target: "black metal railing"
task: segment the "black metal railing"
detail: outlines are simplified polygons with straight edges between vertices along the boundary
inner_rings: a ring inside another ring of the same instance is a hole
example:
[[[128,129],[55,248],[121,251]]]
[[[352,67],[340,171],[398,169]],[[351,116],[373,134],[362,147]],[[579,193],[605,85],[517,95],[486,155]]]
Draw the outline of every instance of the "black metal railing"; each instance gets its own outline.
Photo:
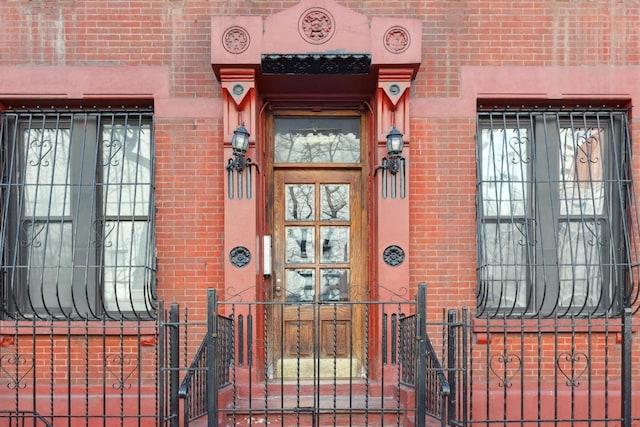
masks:
[[[178,397],[184,400],[183,409],[184,425],[188,426],[190,422],[207,414],[209,410],[208,390],[213,389],[212,394],[217,395],[217,389],[230,383],[229,369],[233,351],[232,343],[233,319],[217,314],[217,303],[215,293],[210,289],[207,294],[207,312],[212,314],[215,319],[215,329],[211,328],[202,341],[180,385],[178,392]],[[214,357],[211,362],[215,365],[215,381],[209,383],[209,343],[212,343]]]
[[[207,349],[208,337],[205,337],[202,342],[180,386],[178,393],[179,398],[184,400],[183,411],[185,424],[204,415],[207,414],[207,368],[208,364],[207,355]]]
[[[427,316],[426,283],[420,283],[416,299],[416,332],[415,337],[417,350],[412,353],[416,355],[415,365],[416,377],[416,406],[418,419],[423,420],[427,414],[440,420],[443,427],[446,425],[447,419],[446,411],[447,407],[446,400],[450,393],[450,387],[443,369],[427,333]]]
[[[426,320],[423,284],[415,302],[355,302],[335,304],[290,304],[267,302],[218,302],[214,290],[208,291],[208,311],[207,332],[187,371],[177,394],[184,402],[183,408],[184,426],[204,415],[209,415],[208,426],[217,426],[220,421],[234,425],[240,421],[252,420],[299,425],[308,422],[325,425],[347,424],[358,425],[406,424],[410,418],[418,426],[425,425],[426,417],[437,418],[444,426],[449,386],[437,354],[420,321]],[[320,354],[319,343],[315,341],[312,358],[303,351],[301,310],[315,310],[314,316],[318,317],[321,309],[325,313],[324,328],[332,330],[323,346],[325,353]],[[351,322],[362,326],[363,344],[338,342],[338,310],[347,315]],[[286,345],[296,347],[294,356],[289,359],[278,356],[285,346],[283,341],[275,343],[269,341],[286,334],[282,315],[285,309],[292,310],[295,326],[288,325],[290,337],[297,337]],[[380,343],[368,341],[375,326]],[[275,324],[282,328],[273,336],[267,329]],[[412,311],[422,306],[420,313],[405,315],[405,311]],[[414,391],[416,384],[422,384],[422,392]],[[306,371],[312,367],[313,375]]]
[[[53,423],[35,411],[0,411],[0,419],[6,419],[9,427],[23,427],[27,426],[40,427],[53,427]]]

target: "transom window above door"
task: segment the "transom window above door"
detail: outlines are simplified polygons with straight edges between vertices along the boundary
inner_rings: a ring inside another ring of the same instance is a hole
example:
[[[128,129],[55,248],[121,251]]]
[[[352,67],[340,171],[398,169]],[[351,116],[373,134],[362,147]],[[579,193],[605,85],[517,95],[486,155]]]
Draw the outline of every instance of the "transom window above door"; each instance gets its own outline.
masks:
[[[299,117],[291,118],[279,117],[274,119],[274,163],[361,163],[361,142],[360,117],[315,117],[311,118]]]

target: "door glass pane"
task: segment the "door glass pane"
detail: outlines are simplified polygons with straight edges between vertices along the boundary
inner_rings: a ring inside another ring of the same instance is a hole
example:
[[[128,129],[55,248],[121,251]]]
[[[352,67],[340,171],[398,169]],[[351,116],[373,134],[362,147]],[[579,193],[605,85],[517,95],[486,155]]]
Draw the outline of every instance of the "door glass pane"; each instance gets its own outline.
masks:
[[[285,192],[286,206],[286,215],[285,219],[288,221],[311,221],[315,219],[315,211],[314,207],[315,203],[314,193],[315,195],[314,185],[310,184],[287,184]]]
[[[321,292],[320,299],[324,301],[345,301],[349,299],[349,269],[323,269],[321,272]]]
[[[314,299],[315,291],[314,274],[314,270],[310,269],[287,269],[285,279],[286,277],[286,300],[293,302],[312,302]]]
[[[350,220],[349,185],[347,184],[323,184],[321,187],[321,193],[320,208],[321,220]]]
[[[320,231],[321,241],[321,263],[345,263],[349,261],[349,227],[321,227]]]
[[[274,140],[274,163],[360,163],[360,117],[324,118],[304,118],[274,118],[275,131]]]
[[[286,227],[286,263],[312,263],[315,259],[315,242],[314,227]]]

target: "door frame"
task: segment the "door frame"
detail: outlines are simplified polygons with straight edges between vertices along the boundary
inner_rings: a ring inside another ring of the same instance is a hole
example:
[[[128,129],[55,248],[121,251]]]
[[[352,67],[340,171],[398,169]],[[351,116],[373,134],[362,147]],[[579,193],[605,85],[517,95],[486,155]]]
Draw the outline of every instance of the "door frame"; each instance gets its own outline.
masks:
[[[341,108],[321,109],[315,108],[299,108],[273,109],[264,119],[263,145],[265,165],[263,188],[265,210],[264,215],[264,226],[265,234],[272,236],[272,252],[275,252],[276,242],[274,218],[275,208],[275,186],[276,170],[303,171],[307,169],[317,171],[341,170],[348,171],[359,171],[359,185],[360,201],[359,232],[361,265],[360,272],[360,279],[364,287],[358,296],[361,301],[372,300],[376,292],[371,286],[373,273],[370,255],[374,244],[369,214],[372,203],[372,181],[370,169],[375,144],[371,144],[370,140],[371,136],[369,131],[371,118],[367,111],[361,108]],[[321,117],[325,118],[356,117],[360,118],[360,162],[348,164],[308,163],[274,163],[274,119],[278,117]],[[276,284],[274,274],[279,267],[274,264],[271,269],[272,274],[263,276],[263,291],[258,293],[264,301],[272,301]],[[371,343],[371,337],[362,336],[359,340],[363,343],[366,341]],[[265,330],[266,335],[265,340],[269,340],[268,323]],[[320,318],[320,310],[314,310],[314,316]],[[357,352],[362,355],[361,344],[357,344]],[[265,357],[269,357],[270,351],[265,346]],[[268,360],[268,366],[274,366],[275,360]],[[358,308],[358,315],[364,320],[364,314],[360,313]],[[275,261],[275,254],[271,255]]]

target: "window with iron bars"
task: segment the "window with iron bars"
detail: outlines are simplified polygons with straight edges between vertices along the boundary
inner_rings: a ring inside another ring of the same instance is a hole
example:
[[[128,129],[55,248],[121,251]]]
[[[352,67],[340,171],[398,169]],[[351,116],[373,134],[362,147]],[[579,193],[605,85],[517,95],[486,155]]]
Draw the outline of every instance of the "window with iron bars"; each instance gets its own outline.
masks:
[[[477,311],[479,316],[582,316],[618,313],[629,301],[631,284],[637,276],[637,209],[634,204],[631,170],[631,142],[626,111],[614,109],[597,110],[583,109],[507,109],[482,110],[477,113],[477,255],[478,264]]]
[[[0,132],[2,181],[0,185],[0,242],[2,250],[2,317],[71,318],[147,318],[155,315],[155,270],[153,156],[153,113],[149,110],[51,110],[45,111],[25,110],[10,110],[3,112]]]

